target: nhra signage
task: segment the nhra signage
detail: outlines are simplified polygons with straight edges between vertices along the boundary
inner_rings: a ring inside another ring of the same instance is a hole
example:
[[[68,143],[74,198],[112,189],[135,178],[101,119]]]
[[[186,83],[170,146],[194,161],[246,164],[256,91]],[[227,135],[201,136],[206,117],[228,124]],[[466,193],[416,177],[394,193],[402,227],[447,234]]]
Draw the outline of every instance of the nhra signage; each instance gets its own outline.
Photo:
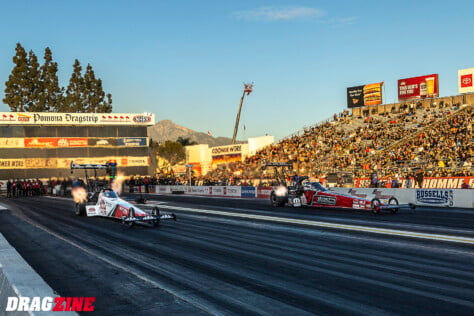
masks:
[[[385,82],[376,83],[358,86],[352,87],[347,88],[347,103],[349,108],[359,107],[366,106],[374,105],[378,105],[382,104],[382,87]]]
[[[432,74],[428,75],[403,79],[398,79],[398,97],[399,101],[403,101],[413,99],[418,99],[438,97],[439,95],[438,78],[438,74]]]
[[[473,76],[474,72],[474,68],[470,68],[466,69],[458,70],[458,91],[460,94],[465,93],[470,93],[474,92]]]
[[[155,120],[154,114],[122,113],[65,113],[43,112],[0,112],[0,125],[82,125],[141,125],[146,126],[154,124]]]
[[[453,190],[439,189],[416,189],[416,204],[419,205],[444,206],[453,206]]]

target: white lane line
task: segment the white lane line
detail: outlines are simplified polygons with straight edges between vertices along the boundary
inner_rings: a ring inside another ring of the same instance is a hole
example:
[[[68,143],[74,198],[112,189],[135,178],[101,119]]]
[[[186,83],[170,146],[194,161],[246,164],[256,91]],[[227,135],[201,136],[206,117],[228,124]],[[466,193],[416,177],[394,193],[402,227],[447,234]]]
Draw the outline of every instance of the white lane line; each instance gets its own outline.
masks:
[[[8,207],[7,207],[2,204],[0,204],[0,210],[8,210]]]
[[[278,217],[272,216],[237,213],[213,210],[192,208],[179,207],[175,206],[163,205],[164,208],[174,210],[189,212],[210,214],[217,215],[240,218],[287,223],[303,225],[309,226],[331,228],[364,232],[371,233],[409,237],[442,241],[455,242],[459,243],[474,244],[474,238],[463,237],[459,236],[444,235],[423,233],[399,230],[379,228],[365,226],[353,225],[339,224],[328,222]]]

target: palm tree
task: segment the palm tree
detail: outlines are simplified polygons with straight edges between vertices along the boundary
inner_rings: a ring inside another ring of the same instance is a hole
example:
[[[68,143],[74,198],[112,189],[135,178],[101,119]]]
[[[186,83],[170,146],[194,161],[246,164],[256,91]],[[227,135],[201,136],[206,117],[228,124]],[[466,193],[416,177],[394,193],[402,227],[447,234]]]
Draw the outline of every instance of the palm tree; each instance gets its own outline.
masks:
[[[177,137],[179,138],[176,141],[182,145],[183,147],[188,146],[195,145],[198,143],[195,141],[191,141],[190,138]]]

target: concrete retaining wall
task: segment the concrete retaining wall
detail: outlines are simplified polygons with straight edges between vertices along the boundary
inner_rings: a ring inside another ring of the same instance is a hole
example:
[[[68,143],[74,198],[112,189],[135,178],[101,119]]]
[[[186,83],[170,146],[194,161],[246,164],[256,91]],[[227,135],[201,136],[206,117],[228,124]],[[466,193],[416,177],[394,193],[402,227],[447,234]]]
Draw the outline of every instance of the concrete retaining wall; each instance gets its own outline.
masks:
[[[0,315],[78,315],[74,312],[40,312],[36,311],[32,312],[6,312],[7,303],[8,297],[28,297],[31,299],[34,297],[57,297],[51,288],[46,283],[27,263],[19,254],[8,242],[0,232]]]
[[[474,190],[470,189],[405,189],[399,188],[395,189],[387,188],[329,188],[335,192],[358,196],[364,198],[371,199],[376,197],[382,200],[387,199],[392,196],[396,197],[401,205],[411,203],[420,206],[447,207],[468,208],[474,208]],[[178,192],[182,194],[191,195],[218,196],[225,197],[268,198],[271,191],[270,187],[247,187],[229,186],[225,187],[221,186],[173,186],[159,185],[150,187],[149,193],[170,194]],[[145,192],[143,188],[141,192]]]

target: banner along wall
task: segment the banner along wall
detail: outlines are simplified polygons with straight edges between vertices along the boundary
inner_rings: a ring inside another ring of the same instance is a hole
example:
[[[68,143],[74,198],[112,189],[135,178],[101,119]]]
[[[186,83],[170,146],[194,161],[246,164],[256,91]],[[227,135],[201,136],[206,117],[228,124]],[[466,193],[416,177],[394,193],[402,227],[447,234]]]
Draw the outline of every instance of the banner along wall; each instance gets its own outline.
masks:
[[[65,125],[69,126],[74,125],[133,125],[141,125],[146,126],[154,124],[155,120],[154,114],[126,113],[65,113],[43,112],[0,112],[0,125]]]
[[[81,147],[148,147],[149,141],[148,137],[134,137],[112,138],[84,138],[64,137],[60,138],[56,137],[46,137],[42,138],[38,137],[39,138],[0,138],[0,148],[58,148]]]

